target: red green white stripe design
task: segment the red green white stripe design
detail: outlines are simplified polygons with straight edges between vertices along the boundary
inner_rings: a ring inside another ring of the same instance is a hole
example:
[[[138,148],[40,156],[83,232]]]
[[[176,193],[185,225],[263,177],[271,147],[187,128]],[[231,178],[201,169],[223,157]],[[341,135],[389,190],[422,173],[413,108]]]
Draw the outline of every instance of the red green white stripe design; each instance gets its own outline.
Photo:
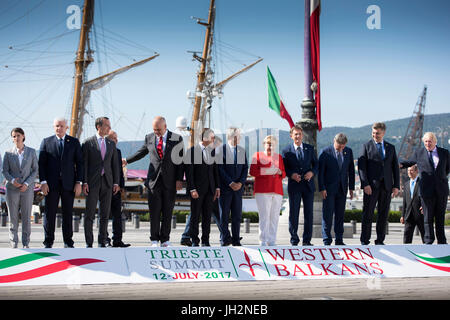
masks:
[[[73,259],[61,261],[54,263],[45,265],[41,267],[31,269],[26,271],[0,276],[0,283],[10,283],[28,280],[48,275],[71,268],[93,263],[105,262],[101,260],[88,258],[82,258],[78,259]],[[36,253],[31,253],[11,258],[0,260],[0,269],[4,269],[13,267],[44,258],[59,256],[58,254],[47,252],[38,252]]]
[[[291,117],[287,111],[280,97],[279,91],[275,80],[268,66],[267,65],[268,87],[268,98],[269,108],[276,112],[279,116],[288,121],[290,128],[294,127],[294,123]]]

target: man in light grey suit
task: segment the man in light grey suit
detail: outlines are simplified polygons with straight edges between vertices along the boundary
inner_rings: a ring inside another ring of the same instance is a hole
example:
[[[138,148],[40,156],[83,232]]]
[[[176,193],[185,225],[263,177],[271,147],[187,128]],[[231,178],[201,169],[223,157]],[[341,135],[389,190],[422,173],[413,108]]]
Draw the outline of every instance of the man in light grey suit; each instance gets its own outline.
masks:
[[[98,238],[98,247],[107,247],[107,231],[111,205],[111,200],[112,194],[116,194],[120,190],[119,183],[119,161],[115,144],[114,142],[106,138],[111,128],[109,119],[106,117],[100,117],[96,119],[95,124],[97,131],[96,135],[85,140],[82,147],[84,162],[84,177],[83,192],[86,196],[86,210],[84,222],[85,238],[86,244],[88,248],[92,247],[93,241],[93,225],[94,217],[98,201],[100,201],[99,209],[100,223]]]
[[[31,228],[31,220],[30,222],[34,193],[34,184],[38,171],[38,163],[36,153],[34,149],[24,145],[25,137],[24,131],[20,128],[14,128],[11,132],[12,139],[15,146],[10,150],[5,152],[3,163],[3,174],[6,180],[6,201],[10,218],[10,227],[9,234],[11,247],[17,248],[18,240],[18,235],[19,213],[20,212],[22,224],[22,242],[24,249],[29,247]]]

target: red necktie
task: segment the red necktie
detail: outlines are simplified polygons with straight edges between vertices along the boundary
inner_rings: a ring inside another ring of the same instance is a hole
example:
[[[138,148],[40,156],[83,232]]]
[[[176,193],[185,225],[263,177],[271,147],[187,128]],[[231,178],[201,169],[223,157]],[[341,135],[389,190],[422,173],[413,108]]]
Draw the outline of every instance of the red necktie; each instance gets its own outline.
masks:
[[[161,160],[163,157],[163,137],[160,137],[159,142],[157,146],[157,151],[160,158]]]

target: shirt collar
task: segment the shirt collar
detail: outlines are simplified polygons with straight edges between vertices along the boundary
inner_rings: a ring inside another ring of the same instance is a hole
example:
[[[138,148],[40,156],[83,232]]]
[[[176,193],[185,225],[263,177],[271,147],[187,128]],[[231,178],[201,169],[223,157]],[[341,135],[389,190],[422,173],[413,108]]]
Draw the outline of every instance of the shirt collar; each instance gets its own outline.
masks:
[[[300,147],[303,151],[303,141],[300,145],[300,146],[297,146],[294,142],[293,145],[295,150],[297,150],[298,147]]]
[[[99,135],[97,131],[96,136],[98,141],[100,139],[105,139],[105,138]]]
[[[19,149],[15,146],[14,147],[14,152],[19,155],[22,155],[24,153],[25,149],[25,144],[22,152],[23,153],[19,153]]]
[[[62,140],[64,141],[66,136],[65,134],[62,138],[60,138],[56,135],[55,134],[57,141]]]

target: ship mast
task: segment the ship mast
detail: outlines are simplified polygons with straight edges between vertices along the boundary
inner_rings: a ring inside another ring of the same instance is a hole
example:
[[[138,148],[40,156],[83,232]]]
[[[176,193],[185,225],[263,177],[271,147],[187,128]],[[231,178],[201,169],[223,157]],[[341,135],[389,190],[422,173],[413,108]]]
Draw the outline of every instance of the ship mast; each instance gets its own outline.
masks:
[[[214,20],[214,15],[215,11],[214,4],[215,0],[211,0],[209,10],[208,21],[206,24],[198,19],[197,23],[206,26],[206,31],[204,44],[202,56],[201,58],[194,54],[194,58],[201,62],[200,69],[197,80],[196,93],[202,93],[205,81],[206,70],[206,66],[209,55],[209,51],[212,40],[212,31]],[[196,94],[191,122],[190,131],[190,146],[193,146],[195,143],[195,134],[199,135],[203,129],[203,125],[201,121],[199,121],[199,116],[203,98],[200,94]]]
[[[88,34],[93,22],[93,16],[94,0],[85,0],[84,4],[83,13],[82,24],[80,33],[80,37],[76,60],[75,61],[75,82],[70,125],[70,135],[79,138],[81,138],[76,134],[80,132],[79,128],[80,124],[80,110],[81,92],[83,84],[83,78],[87,67],[92,60],[89,56],[85,60],[85,50],[88,39]]]

